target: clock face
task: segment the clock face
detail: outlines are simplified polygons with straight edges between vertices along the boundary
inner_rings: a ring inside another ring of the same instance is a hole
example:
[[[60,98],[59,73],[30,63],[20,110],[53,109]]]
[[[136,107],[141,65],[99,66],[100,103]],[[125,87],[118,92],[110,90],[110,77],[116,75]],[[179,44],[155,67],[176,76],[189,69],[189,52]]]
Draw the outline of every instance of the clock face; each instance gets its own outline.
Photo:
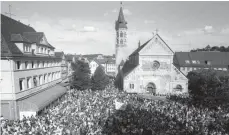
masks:
[[[160,63],[158,61],[154,61],[152,64],[152,68],[153,70],[157,70],[160,66]]]

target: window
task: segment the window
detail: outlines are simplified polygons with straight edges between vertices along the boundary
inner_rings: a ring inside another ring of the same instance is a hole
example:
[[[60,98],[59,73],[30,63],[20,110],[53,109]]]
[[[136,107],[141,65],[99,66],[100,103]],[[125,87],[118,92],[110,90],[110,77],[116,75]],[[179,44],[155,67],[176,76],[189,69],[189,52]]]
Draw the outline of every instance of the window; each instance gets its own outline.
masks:
[[[184,72],[185,68],[186,67],[181,67],[181,71],[182,69]]]
[[[207,61],[206,59],[205,64],[207,65],[211,65],[211,61]]]
[[[37,81],[36,77],[33,77],[33,82],[35,88],[37,85]]]
[[[124,38],[126,38],[126,34],[127,35],[125,31],[124,33]]]
[[[178,85],[175,85],[177,86],[173,89],[176,91],[182,91],[183,88],[182,87],[179,83]]]
[[[43,48],[41,48],[41,53],[43,53]]]
[[[45,47],[44,52],[46,55],[46,49]]]
[[[34,68],[34,61],[31,62],[32,68]]]
[[[25,89],[24,86],[24,79],[20,79],[19,81],[19,85],[20,91]]]
[[[123,37],[123,32],[120,32],[120,37]]]
[[[134,89],[134,84],[129,84],[130,88],[130,89]]]
[[[197,63],[196,60],[193,60],[192,63],[195,64]]]
[[[196,70],[196,68],[193,69]]]
[[[200,62],[201,61],[197,60],[197,64],[200,64]]]
[[[50,54],[50,50],[48,50],[48,54]]]
[[[17,68],[16,66],[17,69],[21,69],[21,63],[22,62],[18,61],[16,63]]]
[[[123,44],[123,40],[121,38],[120,43],[121,44]]]
[[[186,65],[187,64],[190,64],[190,61],[189,60],[185,60]]]
[[[45,61],[43,61],[43,67],[45,67]]]
[[[29,66],[28,61],[25,61],[25,68],[28,69],[29,69]]]

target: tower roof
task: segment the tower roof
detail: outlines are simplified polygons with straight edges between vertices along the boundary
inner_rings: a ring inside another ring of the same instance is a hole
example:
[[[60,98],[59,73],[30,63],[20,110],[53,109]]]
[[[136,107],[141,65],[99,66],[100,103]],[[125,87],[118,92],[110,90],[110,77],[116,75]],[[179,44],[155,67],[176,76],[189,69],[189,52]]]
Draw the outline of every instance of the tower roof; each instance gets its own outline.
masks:
[[[127,30],[127,24],[126,26],[127,22],[125,20],[122,7],[121,5],[120,9],[118,19],[116,22],[116,24],[115,29],[118,30],[120,28],[126,28]]]

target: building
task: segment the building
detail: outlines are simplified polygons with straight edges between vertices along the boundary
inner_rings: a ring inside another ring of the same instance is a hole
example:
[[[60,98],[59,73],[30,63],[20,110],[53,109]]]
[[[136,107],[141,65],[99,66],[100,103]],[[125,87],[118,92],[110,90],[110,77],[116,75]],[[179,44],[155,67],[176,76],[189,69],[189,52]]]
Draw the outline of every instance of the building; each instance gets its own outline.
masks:
[[[64,81],[66,79],[67,82],[68,74],[68,64],[66,58],[65,60],[65,56],[64,52],[55,52],[55,55],[56,57],[61,59],[61,77]]]
[[[104,70],[107,75],[111,76],[115,76],[115,72],[116,68],[115,59],[113,56],[107,56],[99,55],[96,57],[93,58],[95,59],[91,59],[89,63],[89,66],[91,71],[91,75],[93,75],[97,67],[100,65],[105,68],[104,69]]]
[[[130,55],[128,59],[124,64],[119,66],[120,68],[119,72],[116,78],[116,85],[119,89],[123,89],[125,91],[129,93],[147,93],[149,92],[155,94],[184,93],[188,93],[188,80],[184,74],[180,70],[174,66],[173,61],[174,53],[171,49],[163,40],[157,33],[155,36],[139,47]]]
[[[126,56],[127,40],[127,22],[125,20],[123,12],[122,5],[121,6],[119,13],[118,19],[115,23],[116,37],[115,49],[116,63],[116,75],[118,72],[118,67],[122,60],[126,60]]]
[[[223,71],[229,71],[229,52],[216,52],[210,51],[212,52],[176,52],[174,56],[174,65],[187,76],[188,72],[195,70],[204,69],[211,69]]]
[[[48,42],[44,33],[35,31],[35,29],[29,26],[3,15],[1,15],[1,80],[0,84],[1,90],[0,94],[1,96],[1,114],[4,118],[13,119],[17,119],[22,118],[22,115],[28,114],[35,114],[37,113],[66,92],[66,88],[60,85],[62,81],[61,74],[61,64],[62,60],[60,57],[56,57],[54,53],[55,48]]]

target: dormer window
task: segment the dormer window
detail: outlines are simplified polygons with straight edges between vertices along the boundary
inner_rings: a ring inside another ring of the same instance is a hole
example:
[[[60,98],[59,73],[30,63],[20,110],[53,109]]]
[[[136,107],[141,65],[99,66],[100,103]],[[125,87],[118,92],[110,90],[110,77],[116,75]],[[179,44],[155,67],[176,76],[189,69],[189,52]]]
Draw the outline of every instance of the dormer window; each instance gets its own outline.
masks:
[[[24,45],[24,52],[30,52],[31,48],[30,45]]]
[[[185,60],[186,65],[187,64],[190,64],[190,61],[189,60]]]
[[[196,60],[193,60],[192,63],[195,64],[197,63]]]
[[[211,65],[211,61],[207,61],[206,59],[205,64],[207,65]]]

